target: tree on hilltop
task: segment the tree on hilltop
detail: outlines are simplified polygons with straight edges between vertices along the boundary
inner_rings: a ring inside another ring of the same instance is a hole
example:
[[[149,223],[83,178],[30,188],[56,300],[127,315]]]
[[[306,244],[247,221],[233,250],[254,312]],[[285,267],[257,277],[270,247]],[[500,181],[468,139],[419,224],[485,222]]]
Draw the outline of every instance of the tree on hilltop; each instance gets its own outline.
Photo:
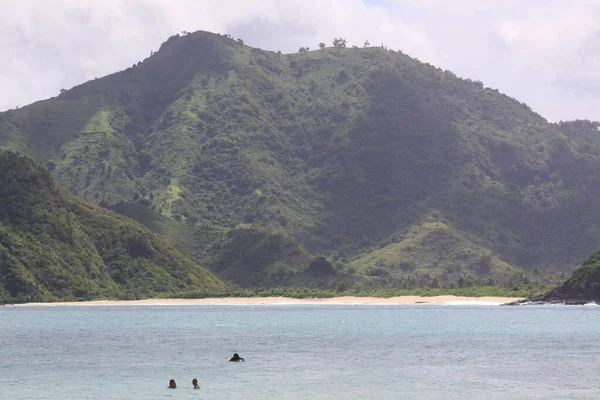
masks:
[[[335,38],[333,42],[334,47],[337,48],[337,52],[339,53],[339,52],[342,48],[346,48],[347,41],[343,38]]]

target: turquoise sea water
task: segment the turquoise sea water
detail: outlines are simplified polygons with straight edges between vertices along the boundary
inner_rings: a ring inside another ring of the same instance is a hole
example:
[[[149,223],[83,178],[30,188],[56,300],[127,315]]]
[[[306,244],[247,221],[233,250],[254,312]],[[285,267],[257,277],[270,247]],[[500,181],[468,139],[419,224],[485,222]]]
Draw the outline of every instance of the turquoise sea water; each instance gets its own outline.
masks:
[[[263,305],[259,306],[109,306],[0,307],[0,399],[246,399],[600,399],[600,306],[499,307],[495,306],[437,306],[423,305],[401,306]],[[228,363],[234,351],[246,359],[245,363]],[[178,390],[165,389],[171,377],[177,381]],[[201,390],[192,390],[191,379],[199,378]]]

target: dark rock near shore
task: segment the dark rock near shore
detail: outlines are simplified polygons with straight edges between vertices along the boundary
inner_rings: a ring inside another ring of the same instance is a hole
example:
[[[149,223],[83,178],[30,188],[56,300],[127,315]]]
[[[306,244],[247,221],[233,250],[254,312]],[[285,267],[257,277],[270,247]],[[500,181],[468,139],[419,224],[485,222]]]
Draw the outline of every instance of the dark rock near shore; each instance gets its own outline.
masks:
[[[544,295],[532,297],[527,299],[519,300],[511,303],[501,304],[504,306],[513,306],[536,305],[550,305],[554,304],[559,305],[583,305],[591,303],[590,301],[582,300],[562,300],[558,298],[548,298],[549,293]]]
[[[588,259],[584,261],[582,265],[575,270],[570,278],[561,286],[556,288],[545,294],[505,304],[506,305],[532,305],[553,304],[576,305],[581,305],[589,303],[595,303],[600,304],[600,249],[590,255]]]

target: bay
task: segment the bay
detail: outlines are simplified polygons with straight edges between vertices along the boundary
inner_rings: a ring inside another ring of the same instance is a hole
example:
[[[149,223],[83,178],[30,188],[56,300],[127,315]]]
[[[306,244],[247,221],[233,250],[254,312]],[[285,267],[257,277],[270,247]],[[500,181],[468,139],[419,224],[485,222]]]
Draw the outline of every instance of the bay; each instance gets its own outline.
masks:
[[[5,399],[254,399],[597,399],[600,394],[600,378],[596,372],[600,362],[598,339],[600,331],[600,306],[566,306],[501,307],[489,305],[317,305],[191,306],[100,306],[0,307],[0,398]],[[247,360],[242,363],[227,362],[235,351]],[[170,378],[176,379],[178,390],[166,390]],[[191,380],[197,377],[201,390],[193,390]]]

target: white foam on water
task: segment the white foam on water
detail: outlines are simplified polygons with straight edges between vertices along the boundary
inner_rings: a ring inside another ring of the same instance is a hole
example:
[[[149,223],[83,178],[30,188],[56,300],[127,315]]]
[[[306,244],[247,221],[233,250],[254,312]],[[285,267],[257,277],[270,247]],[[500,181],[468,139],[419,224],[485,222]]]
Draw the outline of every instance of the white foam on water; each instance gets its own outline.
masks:
[[[506,303],[504,302],[480,301],[463,301],[457,300],[459,301],[451,301],[447,302],[439,303],[439,305],[462,306],[499,306]]]

